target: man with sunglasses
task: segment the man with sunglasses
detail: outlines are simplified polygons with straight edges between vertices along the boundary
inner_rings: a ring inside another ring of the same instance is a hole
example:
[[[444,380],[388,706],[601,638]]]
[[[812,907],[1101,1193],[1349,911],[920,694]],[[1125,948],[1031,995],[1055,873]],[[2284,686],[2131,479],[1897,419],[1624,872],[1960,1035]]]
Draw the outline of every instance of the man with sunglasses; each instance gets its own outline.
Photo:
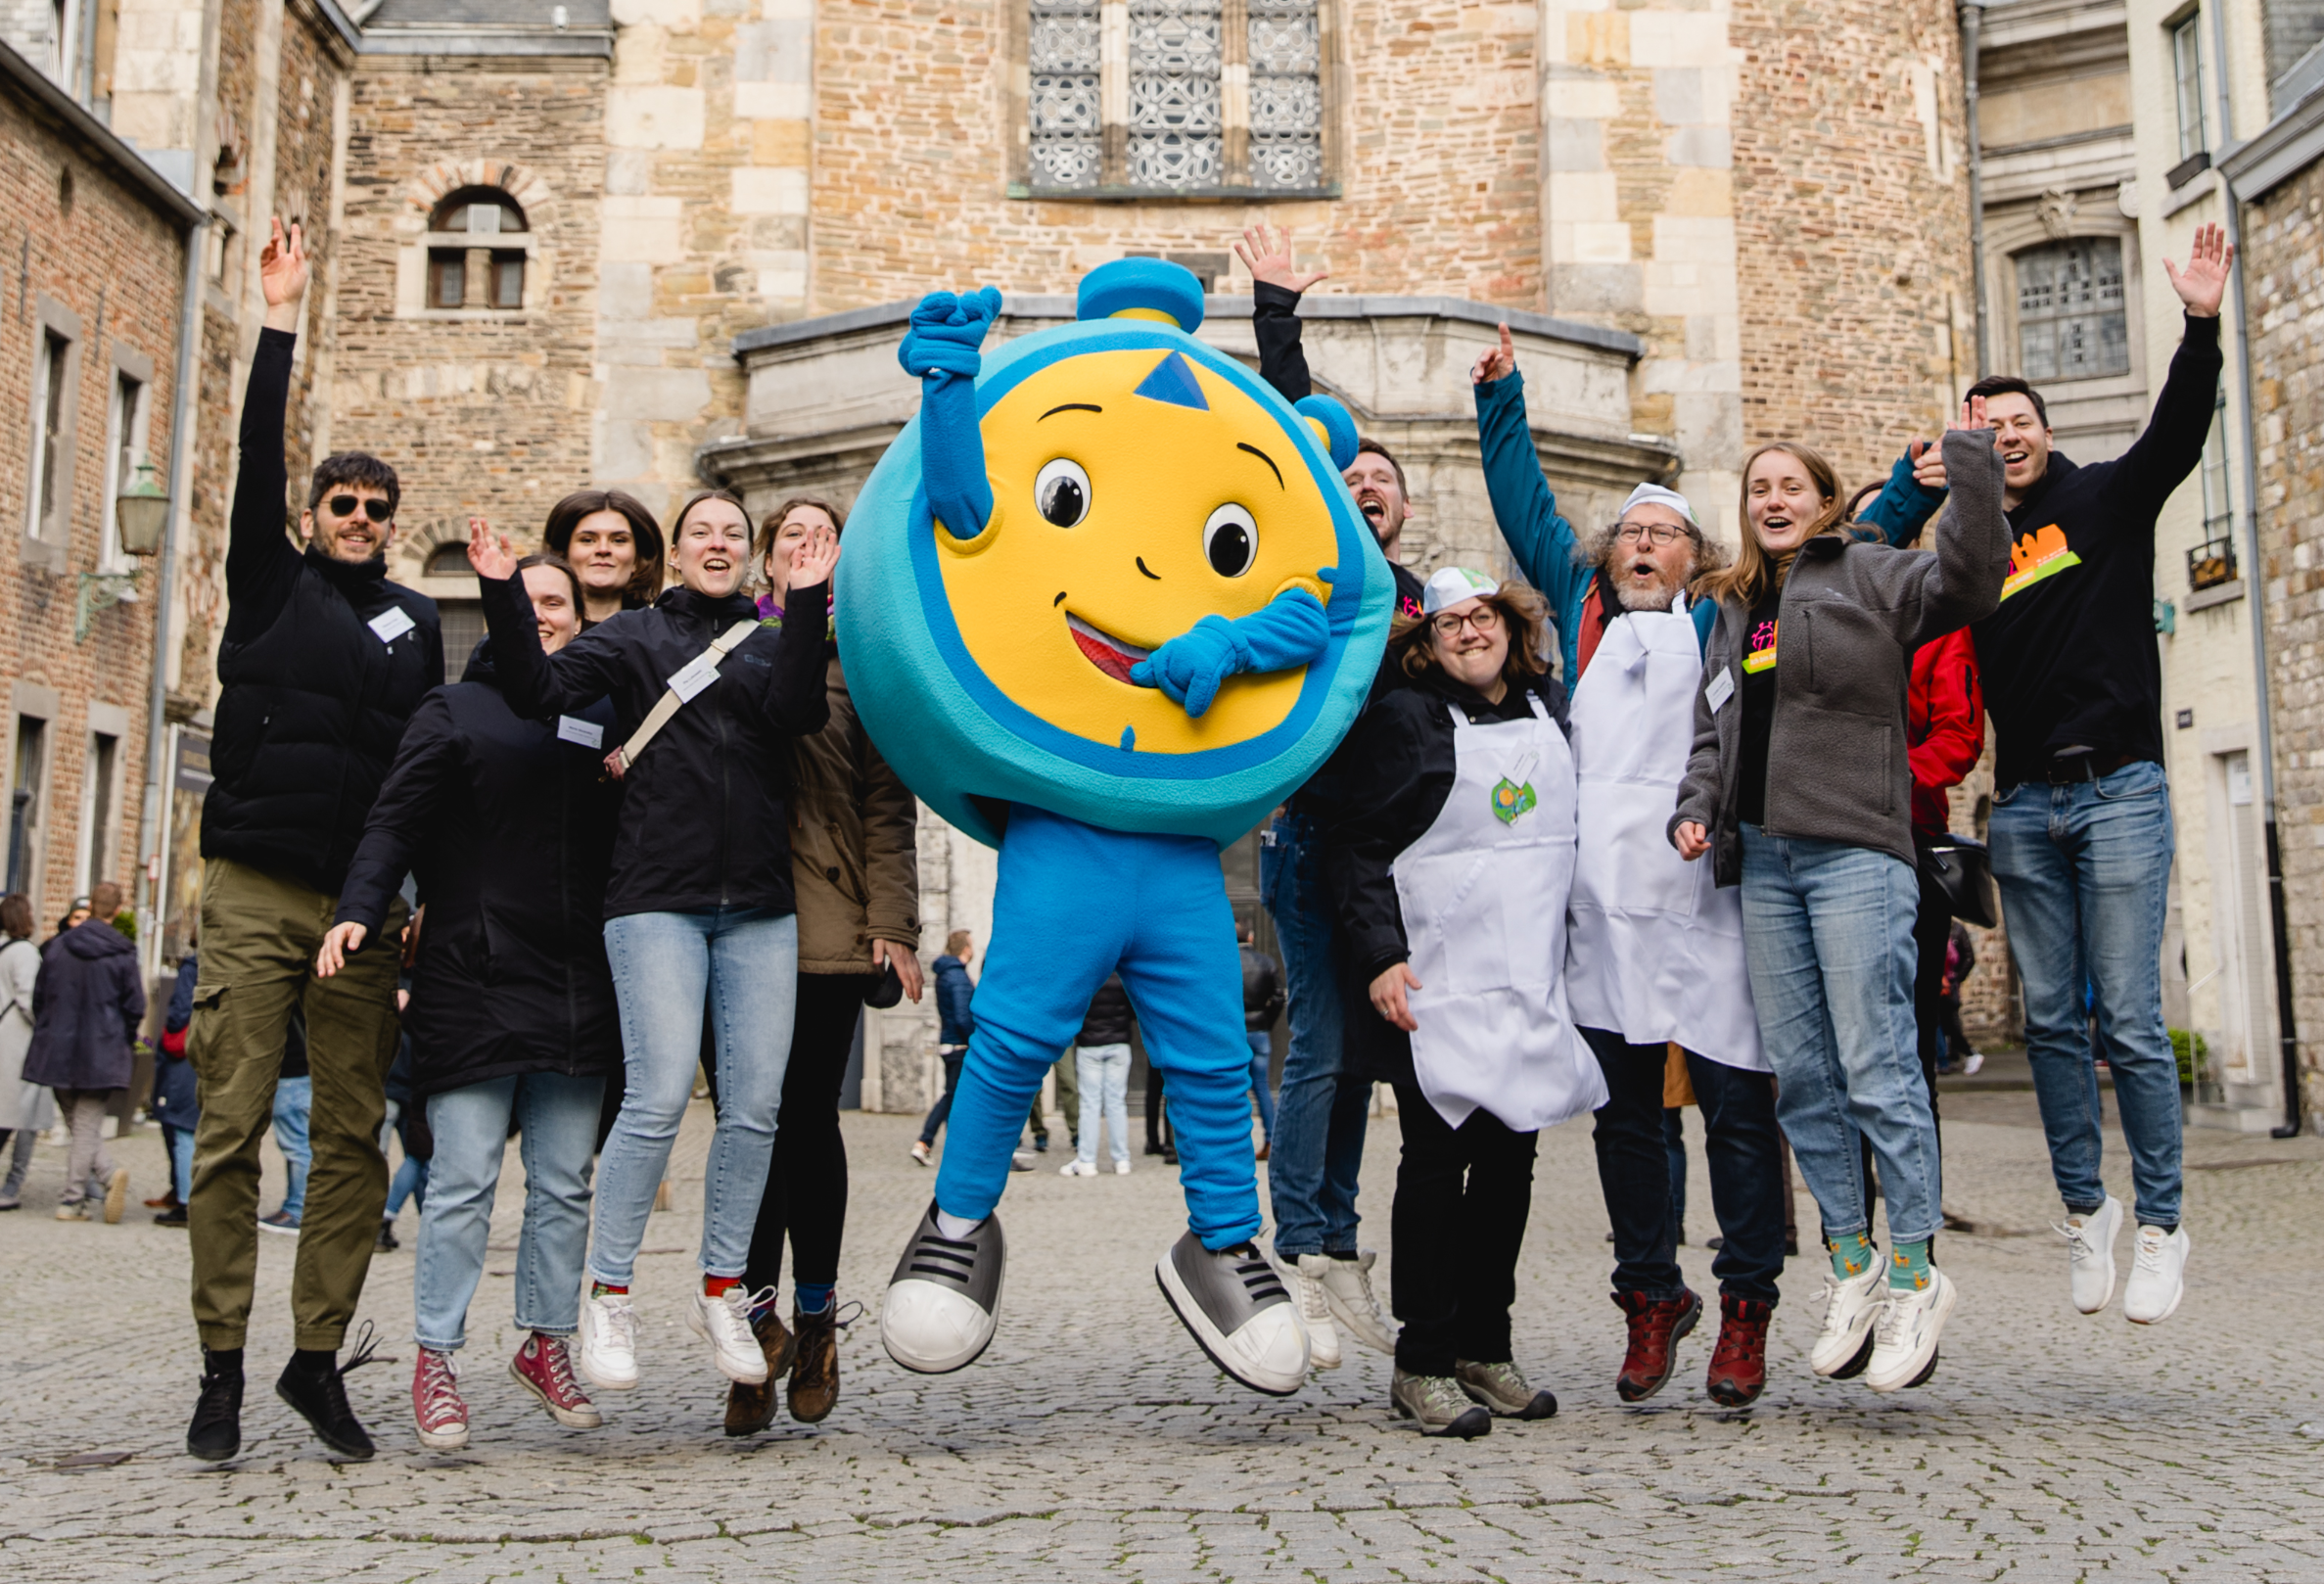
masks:
[[[258,266],[267,309],[247,387],[225,568],[228,612],[219,652],[211,782],[202,816],[202,949],[188,1053],[199,1076],[200,1111],[188,1218],[192,1249],[192,1302],[206,1367],[186,1445],[194,1457],[221,1462],[239,1451],[243,1358],[256,1258],[259,1153],[293,1007],[303,1009],[313,1084],[310,1171],[292,1285],[296,1352],[274,1388],[340,1457],[368,1459],[374,1446],[349,1406],[337,1355],[359,1299],[388,1187],[378,1140],[385,1111],[384,1078],[394,1056],[402,904],[336,977],[318,980],[311,972],[366,818],[409,716],[444,674],[438,613],[433,601],[385,578],[399,485],[392,467],[367,453],[336,453],[317,465],[299,525],[303,553],[286,536],[285,412],[308,266],[301,228],[275,219]]]

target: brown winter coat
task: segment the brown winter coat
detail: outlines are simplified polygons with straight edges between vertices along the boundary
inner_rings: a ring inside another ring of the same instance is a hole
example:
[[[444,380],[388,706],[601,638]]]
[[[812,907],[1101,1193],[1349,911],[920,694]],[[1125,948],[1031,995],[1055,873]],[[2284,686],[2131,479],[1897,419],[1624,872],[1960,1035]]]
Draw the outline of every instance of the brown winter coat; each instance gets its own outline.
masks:
[[[839,658],[833,654],[825,668],[830,716],[822,730],[796,738],[792,847],[801,973],[871,974],[870,942],[876,937],[915,951],[919,937],[916,854],[916,800],[872,745],[852,703]]]

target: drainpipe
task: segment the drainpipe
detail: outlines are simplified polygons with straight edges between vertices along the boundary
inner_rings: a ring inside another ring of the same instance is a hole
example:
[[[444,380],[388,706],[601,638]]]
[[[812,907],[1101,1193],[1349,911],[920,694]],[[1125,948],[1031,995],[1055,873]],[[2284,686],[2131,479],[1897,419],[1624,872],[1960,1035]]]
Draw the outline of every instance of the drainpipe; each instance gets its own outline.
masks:
[[[2233,251],[2228,293],[2234,323],[2229,373],[2238,396],[2236,433],[2237,460],[2243,483],[2241,512],[2246,566],[2245,581],[2254,651],[2256,756],[2258,761],[2285,1113],[2285,1122],[2271,1131],[2275,1139],[2290,1139],[2301,1133],[2302,1115],[2294,982],[2281,854],[2264,611],[2266,582],[2255,508],[2257,479],[2244,258],[2240,229],[2240,202],[2230,178],[2213,158],[2213,167],[2221,196],[2226,239]],[[2220,155],[2235,148],[2224,7],[2215,0],[2210,7]]]
[[[141,811],[139,842],[145,954],[149,972],[158,972],[162,928],[159,889],[162,877],[153,869],[170,767],[164,765],[166,689],[176,548],[181,533],[192,533],[190,484],[198,407],[196,363],[202,319],[202,259],[209,217],[207,213],[185,232],[185,264],[181,290],[180,329],[173,391],[169,487],[173,524],[163,538],[158,561],[155,600],[156,619],[147,731],[147,775]]]
[[[1981,193],[1981,139],[1979,127],[1979,60],[1982,10],[1989,0],[1962,0],[1959,10],[1964,75],[1966,139],[1967,143],[1976,377],[1982,379],[1990,372],[1984,223]]]

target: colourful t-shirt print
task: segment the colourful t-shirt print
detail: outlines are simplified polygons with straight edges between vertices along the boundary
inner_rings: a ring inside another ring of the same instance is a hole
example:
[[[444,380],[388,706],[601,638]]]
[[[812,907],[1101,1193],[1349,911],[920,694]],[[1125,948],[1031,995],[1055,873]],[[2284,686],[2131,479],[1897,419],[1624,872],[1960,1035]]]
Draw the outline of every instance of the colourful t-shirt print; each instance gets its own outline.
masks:
[[[2002,586],[2000,598],[2005,601],[2023,589],[2069,568],[2083,564],[2070,548],[2061,528],[2051,523],[2019,539],[2011,550],[2012,570]]]
[[[1422,619],[1425,613],[1420,602],[1411,595],[1400,592],[1397,597],[1397,605],[1396,614],[1399,619],[1418,621]]]
[[[1758,622],[1751,629],[1743,666],[1747,675],[1756,675],[1776,668],[1778,658],[1777,636],[1779,624],[1775,619]]]

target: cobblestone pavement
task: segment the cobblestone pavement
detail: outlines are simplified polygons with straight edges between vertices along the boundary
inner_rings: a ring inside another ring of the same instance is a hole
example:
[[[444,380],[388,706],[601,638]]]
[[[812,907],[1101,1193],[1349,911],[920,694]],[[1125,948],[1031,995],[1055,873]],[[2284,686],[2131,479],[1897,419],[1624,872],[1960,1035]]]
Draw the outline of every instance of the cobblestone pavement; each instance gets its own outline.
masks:
[[[1,1218],[0,1568],[25,1579],[501,1580],[653,1578],[1557,1579],[1840,1578],[2313,1580],[2324,1578],[2324,1414],[2317,1370],[2324,1146],[2191,1135],[2192,1291],[2173,1322],[2152,1330],[2073,1314],[2029,1095],[1947,1095],[1950,1200],[1983,1230],[1943,1237],[1939,1256],[1964,1289],[1933,1382],[1889,1399],[1808,1375],[1819,1261],[1794,1261],[1775,1328],[1772,1388],[1752,1413],[1718,1411],[1700,1392],[1711,1327],[1682,1345],[1682,1374],[1650,1405],[1624,1409],[1610,1390],[1622,1341],[1586,1123],[1545,1138],[1516,1322],[1520,1362],[1563,1402],[1558,1417],[1464,1444],[1423,1441],[1386,1412],[1387,1360],[1359,1352],[1286,1402],[1241,1392],[1211,1370],[1166,1312],[1149,1270],[1182,1222],[1175,1174],[1142,1157],[1129,1179],[1016,1178],[1003,1207],[1014,1254],[1001,1333],[982,1364],[947,1378],[910,1377],[886,1360],[867,1320],[845,1340],[845,1396],[828,1423],[731,1442],[718,1432],[722,1384],[682,1321],[708,1119],[697,1105],[676,1165],[679,1210],[653,1219],[639,1280],[646,1384],[594,1433],[560,1430],[504,1374],[519,1169],[512,1154],[467,1360],[475,1442],[457,1457],[420,1451],[408,1416],[410,1248],[376,1261],[364,1304],[401,1364],[351,1375],[350,1391],[384,1445],[371,1465],[335,1465],[265,1388],[288,1347],[289,1240],[265,1237],[244,1456],[221,1469],[193,1464],[180,1449],[199,1361],[185,1307],[186,1241],[138,1213],[118,1228],[51,1221],[63,1152],[43,1146],[24,1211]],[[909,1119],[850,1116],[855,1175],[843,1295],[872,1303],[930,1184],[906,1157]],[[1375,1120],[1367,1165],[1368,1240],[1385,1244],[1396,1124]],[[143,1194],[161,1182],[160,1141],[149,1131],[119,1146]],[[1711,1233],[1698,1149],[1689,1233]],[[1708,1254],[1686,1250],[1690,1281],[1709,1292]],[[2128,1198],[2119,1139],[2110,1140],[2109,1180]],[[88,1453],[122,1455],[114,1465],[65,1467]]]

